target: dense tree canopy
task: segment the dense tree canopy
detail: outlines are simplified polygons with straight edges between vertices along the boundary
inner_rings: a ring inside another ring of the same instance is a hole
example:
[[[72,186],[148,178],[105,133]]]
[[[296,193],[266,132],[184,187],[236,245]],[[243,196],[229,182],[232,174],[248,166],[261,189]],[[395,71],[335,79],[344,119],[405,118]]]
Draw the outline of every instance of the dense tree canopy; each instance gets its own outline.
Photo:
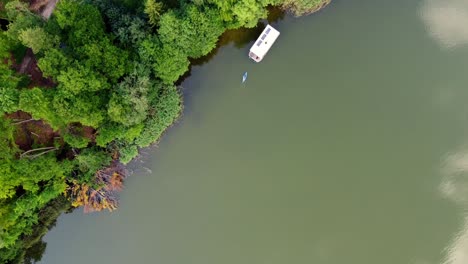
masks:
[[[13,140],[14,127],[8,121],[4,119],[0,121],[0,128],[2,132],[0,135],[0,239],[0,249],[14,245],[18,238],[23,234],[28,234],[37,222],[38,217],[37,213],[44,205],[64,192],[66,188],[65,177],[72,171],[72,165],[70,161],[64,160],[59,162],[53,153],[47,153],[44,155],[35,155],[35,158],[31,159],[19,150]]]
[[[202,10],[197,5],[189,5],[182,11],[169,11],[162,16],[160,22],[160,27],[158,31],[160,40],[163,45],[166,45],[185,52],[187,57],[197,58],[205,55],[212,50],[215,46],[219,36],[223,33],[224,29],[223,23],[215,9],[205,8]]]
[[[145,7],[144,11],[147,15],[148,17],[148,21],[151,26],[156,26],[158,23],[160,17],[163,10],[163,3],[155,0],[146,0],[145,3]]]
[[[116,85],[109,101],[108,115],[112,121],[120,123],[125,126],[130,126],[139,124],[145,120],[147,115],[149,105],[148,98],[148,91],[153,88],[149,76],[140,75],[135,71],[134,73],[124,78],[124,80]]]
[[[0,61],[3,61],[5,63],[0,63],[0,111],[8,113],[18,110],[18,105],[19,95],[18,86],[20,78],[14,71],[11,67],[11,62],[10,55],[9,51],[13,48],[10,40],[7,38],[5,33],[0,32]]]
[[[18,38],[24,46],[30,47],[34,53],[38,53],[44,50],[49,49],[57,45],[59,40],[58,37],[47,33],[43,28],[39,27],[33,27],[31,28],[27,28],[20,31]]]

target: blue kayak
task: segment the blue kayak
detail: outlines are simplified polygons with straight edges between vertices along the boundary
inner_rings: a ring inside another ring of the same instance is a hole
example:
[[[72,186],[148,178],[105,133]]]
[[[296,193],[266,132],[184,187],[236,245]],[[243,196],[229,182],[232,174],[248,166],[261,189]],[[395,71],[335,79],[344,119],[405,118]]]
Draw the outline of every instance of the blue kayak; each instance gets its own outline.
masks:
[[[248,74],[246,71],[243,75],[242,82],[243,84],[245,82],[248,76]]]

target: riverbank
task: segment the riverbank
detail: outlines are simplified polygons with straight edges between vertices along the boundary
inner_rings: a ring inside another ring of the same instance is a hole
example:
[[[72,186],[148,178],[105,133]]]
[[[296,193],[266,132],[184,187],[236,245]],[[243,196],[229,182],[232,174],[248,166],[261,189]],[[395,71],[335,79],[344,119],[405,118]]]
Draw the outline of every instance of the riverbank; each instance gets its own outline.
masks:
[[[312,14],[319,11],[324,8],[331,3],[331,0],[286,0],[284,4],[282,5],[282,9],[289,12],[295,16],[297,17],[299,16],[303,16]]]
[[[21,123],[22,132],[15,134],[14,129],[4,135],[9,158],[2,161],[15,175],[20,180],[10,183],[10,178],[0,178],[4,190],[0,190],[0,199],[7,200],[8,208],[0,220],[4,224],[0,234],[2,258],[11,261],[27,257],[36,246],[21,240],[25,239],[40,242],[43,232],[33,232],[39,236],[32,238],[23,234],[39,228],[35,223],[45,209],[64,194],[75,207],[83,207],[87,211],[114,210],[117,206],[116,192],[121,189],[125,176],[115,162],[128,163],[139,154],[139,149],[157,143],[163,134],[180,116],[183,105],[182,98],[174,84],[190,68],[190,60],[196,60],[213,53],[214,48],[221,43],[218,38],[228,29],[253,27],[267,12],[259,2],[251,15],[241,1],[227,9],[217,3],[207,8],[193,4],[177,6],[170,10],[156,10],[153,1],[147,1],[144,16],[136,16],[123,6],[105,1],[94,1],[92,5],[63,0],[50,20],[44,21],[19,2],[11,1],[8,8],[11,23],[7,31],[1,33],[2,52],[7,53],[19,47],[29,47],[34,53],[38,69],[44,77],[50,78],[51,88],[32,81],[25,86],[17,78],[10,78],[11,84],[5,89],[11,96],[1,97],[0,108],[5,113],[28,113],[28,119],[42,121],[14,120],[2,120],[2,126],[12,126],[11,121]],[[50,131],[48,140],[43,140],[42,131],[30,126],[39,121],[44,131]],[[34,183],[27,182],[33,172],[25,169],[35,165],[34,174],[40,175]],[[15,76],[19,75],[6,67],[2,75]],[[14,204],[28,204],[27,208],[16,210]],[[194,28],[182,27],[186,24],[193,24]],[[93,30],[83,30],[82,24]],[[226,17],[220,16],[225,12],[230,15]],[[149,23],[143,19],[150,16]],[[23,166],[27,158],[29,163]],[[22,155],[32,153],[36,155]]]

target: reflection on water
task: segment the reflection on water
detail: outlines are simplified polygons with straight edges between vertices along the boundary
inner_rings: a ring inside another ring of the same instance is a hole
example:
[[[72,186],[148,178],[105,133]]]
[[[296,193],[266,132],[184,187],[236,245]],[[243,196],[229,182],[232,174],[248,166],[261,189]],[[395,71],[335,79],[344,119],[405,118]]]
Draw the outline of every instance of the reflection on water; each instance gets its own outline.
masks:
[[[451,244],[447,249],[447,254],[446,259],[443,264],[464,264],[468,263],[468,217],[465,217],[463,228],[456,236]]]
[[[465,213],[468,208],[468,148],[466,148],[461,151],[450,155],[445,159],[442,172],[443,172],[443,180],[441,186],[441,191],[444,196],[460,205]],[[465,215],[462,230],[460,230],[451,243],[446,249],[446,257],[443,264],[468,264],[468,215]]]
[[[459,46],[468,44],[468,0],[424,0],[424,1],[420,9],[420,14],[430,35],[444,48],[453,48]]]
[[[254,41],[261,33],[267,24],[271,24],[276,23],[284,19],[286,15],[284,11],[277,7],[271,6],[273,7],[268,7],[268,16],[266,19],[259,21],[255,27],[251,28],[242,28],[227,30],[221,35],[218,41],[216,48],[206,55],[200,58],[195,58],[190,59],[190,69],[183,75],[179,79],[176,83],[177,86],[184,82],[187,78],[191,76],[191,67],[196,66],[200,66],[210,61],[218,52],[220,48],[232,44],[237,48],[241,49],[246,47],[246,45]]]
[[[463,151],[449,155],[444,162],[443,173],[444,179],[441,186],[441,190],[444,195],[448,198],[464,206],[468,205],[468,150]]]
[[[254,28],[243,28],[228,30],[226,30],[220,38],[217,44],[217,47],[208,54],[200,58],[191,60],[191,65],[202,65],[206,63],[212,59],[217,53],[221,47],[226,46],[232,43],[235,47],[240,49],[257,39],[267,24],[272,24],[281,21],[285,16],[285,12],[281,9],[277,7],[268,7],[268,17],[264,20],[259,21]]]

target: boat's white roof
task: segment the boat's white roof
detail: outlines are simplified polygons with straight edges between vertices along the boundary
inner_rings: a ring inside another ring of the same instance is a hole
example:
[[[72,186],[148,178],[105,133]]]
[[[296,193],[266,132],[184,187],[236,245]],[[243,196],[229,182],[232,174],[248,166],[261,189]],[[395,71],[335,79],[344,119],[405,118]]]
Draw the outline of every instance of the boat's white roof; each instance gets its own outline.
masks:
[[[266,54],[280,34],[281,33],[269,25],[266,26],[266,27],[255,42],[249,51],[260,57],[262,57]]]

